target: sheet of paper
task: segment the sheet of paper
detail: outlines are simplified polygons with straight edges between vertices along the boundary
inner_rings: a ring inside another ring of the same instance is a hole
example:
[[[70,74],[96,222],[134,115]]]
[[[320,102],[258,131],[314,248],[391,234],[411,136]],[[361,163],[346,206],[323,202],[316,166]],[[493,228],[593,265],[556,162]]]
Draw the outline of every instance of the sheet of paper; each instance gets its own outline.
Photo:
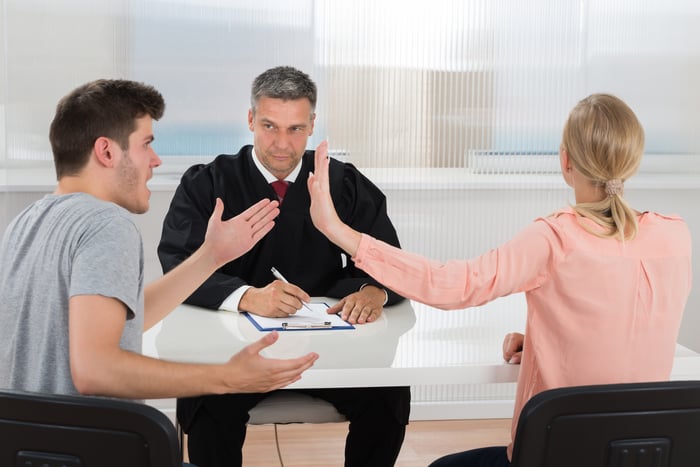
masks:
[[[288,323],[291,329],[318,328],[322,328],[325,323],[330,323],[331,328],[352,328],[354,327],[335,314],[329,314],[325,311],[329,308],[327,304],[322,302],[312,302],[307,304],[308,308],[303,307],[294,314],[286,317],[278,318],[271,318],[248,314],[248,318],[255,323],[259,329],[283,329],[283,323]]]

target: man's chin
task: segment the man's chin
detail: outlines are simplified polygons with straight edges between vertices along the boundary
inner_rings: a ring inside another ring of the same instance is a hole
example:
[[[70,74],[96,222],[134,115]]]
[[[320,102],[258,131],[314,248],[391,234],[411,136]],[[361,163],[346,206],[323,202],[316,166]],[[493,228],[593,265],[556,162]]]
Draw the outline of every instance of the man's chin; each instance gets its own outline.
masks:
[[[134,213],[139,214],[144,214],[149,211],[150,206],[150,202],[148,201],[144,202],[146,203],[140,205],[138,210]]]
[[[150,203],[147,199],[145,202],[137,203],[139,204],[134,204],[127,206],[121,206],[123,207],[133,214],[144,214],[149,211],[150,205]]]

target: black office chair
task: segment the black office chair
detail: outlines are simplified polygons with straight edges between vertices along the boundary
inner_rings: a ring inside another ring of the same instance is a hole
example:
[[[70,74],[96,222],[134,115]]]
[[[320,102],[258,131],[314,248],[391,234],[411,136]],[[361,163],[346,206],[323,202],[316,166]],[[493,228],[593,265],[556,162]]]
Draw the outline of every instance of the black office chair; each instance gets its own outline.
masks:
[[[526,403],[520,416],[515,437],[512,467],[700,467],[700,381],[675,381],[666,382],[618,384],[561,388],[541,392]]]
[[[101,398],[39,394],[1,390],[0,395],[0,466],[73,467],[173,467],[182,465],[179,446],[175,429],[169,418],[153,407],[140,403]]]

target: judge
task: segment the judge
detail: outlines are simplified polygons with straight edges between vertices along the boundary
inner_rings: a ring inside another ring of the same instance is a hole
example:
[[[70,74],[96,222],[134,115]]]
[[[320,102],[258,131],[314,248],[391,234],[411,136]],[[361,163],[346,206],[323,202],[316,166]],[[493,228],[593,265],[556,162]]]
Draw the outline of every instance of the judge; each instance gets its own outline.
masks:
[[[355,267],[349,258],[314,227],[309,214],[310,198],[305,184],[314,164],[314,151],[305,151],[308,138],[313,132],[315,119],[316,85],[305,73],[290,67],[276,67],[262,73],[253,82],[248,122],[255,144],[245,146],[235,155],[222,154],[210,163],[192,166],[183,176],[165,219],[158,253],[164,271],[170,270],[186,259],[204,240],[207,224],[217,196],[224,201],[224,219],[234,216],[261,199],[280,199],[280,212],[273,230],[248,253],[222,267],[188,298],[187,303],[212,309],[248,312],[262,316],[281,317],[293,314],[314,296],[326,296],[340,299],[328,312],[340,312],[342,317],[354,325],[373,322],[382,314],[383,306],[398,303],[402,298]],[[394,464],[403,441],[410,408],[410,388],[361,388],[297,390],[329,401],[351,421],[345,450],[346,466],[390,466]],[[241,394],[178,400],[178,418],[188,436],[190,460],[201,467],[217,465],[242,465],[241,449],[245,436],[248,412],[268,394]],[[355,229],[399,247],[397,234],[387,214],[385,195],[352,165],[333,160],[329,170],[334,204],[341,218]],[[274,278],[271,270],[274,266],[289,282]],[[351,353],[352,348],[337,351]]]

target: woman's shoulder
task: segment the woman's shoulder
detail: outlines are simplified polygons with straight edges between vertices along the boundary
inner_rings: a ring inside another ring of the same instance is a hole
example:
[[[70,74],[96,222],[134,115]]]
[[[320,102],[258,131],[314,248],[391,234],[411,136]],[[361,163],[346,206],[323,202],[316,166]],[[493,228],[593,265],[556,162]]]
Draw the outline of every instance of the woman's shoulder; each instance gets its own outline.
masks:
[[[536,218],[534,223],[543,223],[552,227],[560,226],[564,226],[572,224],[578,224],[578,219],[579,215],[570,207],[564,207],[566,208],[561,208],[547,215]]]
[[[663,224],[682,226],[686,226],[685,220],[679,214],[664,214],[653,211],[643,211],[638,214],[638,221],[639,225],[665,225]],[[546,216],[541,217],[536,220],[555,225],[566,225],[575,224],[580,225],[581,220],[581,215],[576,212],[571,206],[560,209]]]
[[[639,233],[642,234],[648,232],[661,235],[669,236],[673,235],[680,239],[681,237],[690,241],[690,230],[684,219],[680,215],[674,214],[662,214],[657,212],[647,211],[640,214],[639,221]]]
[[[680,215],[676,214],[664,214],[652,211],[645,211],[640,213],[639,218],[640,223],[643,222],[653,222],[658,223],[671,222],[669,223],[678,222],[685,223],[685,221]]]

